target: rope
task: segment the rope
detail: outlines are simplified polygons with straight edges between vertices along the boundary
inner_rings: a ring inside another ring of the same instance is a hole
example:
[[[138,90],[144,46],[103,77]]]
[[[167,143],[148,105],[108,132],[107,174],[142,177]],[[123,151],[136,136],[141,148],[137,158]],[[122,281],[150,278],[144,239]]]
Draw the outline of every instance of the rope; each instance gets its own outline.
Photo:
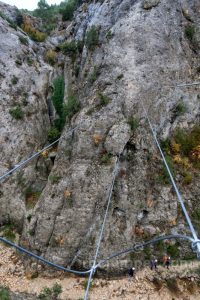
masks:
[[[177,235],[162,236],[146,242],[139,244],[137,244],[130,248],[113,254],[106,258],[102,260],[97,264],[95,266],[94,263],[92,269],[85,271],[80,271],[69,269],[53,263],[47,260],[42,257],[37,255],[30,251],[10,241],[3,237],[0,237],[0,241],[11,246],[15,248],[21,252],[26,254],[50,266],[66,272],[75,274],[80,276],[85,275],[89,274],[88,273],[92,274],[91,270],[95,270],[101,266],[105,264],[110,260],[116,257],[133,252],[140,251],[142,251],[144,247],[148,246],[149,245],[154,244],[158,242],[163,240],[178,239],[178,238],[188,240],[192,243],[192,247],[195,246],[194,244],[200,241],[196,241],[191,237],[177,234]],[[91,274],[90,277],[92,276]]]
[[[0,176],[0,182],[1,182],[10,175],[14,172],[23,167],[29,162],[40,155],[41,153],[50,148],[55,144],[60,141],[60,140],[64,137],[60,138],[56,140],[47,146],[45,147],[41,150],[37,152],[27,159],[19,163],[12,169],[5,173],[4,175]],[[76,128],[75,126],[75,128],[69,131],[68,134],[71,134]]]
[[[118,157],[115,164],[115,168],[114,168],[112,181],[110,187],[108,198],[107,206],[102,225],[100,232],[99,238],[97,244],[96,252],[94,258],[93,265],[90,272],[90,276],[89,277],[87,286],[84,298],[84,300],[87,300],[88,298],[90,287],[93,275],[96,270],[96,262],[99,252],[101,242],[107,217],[109,208],[110,206],[112,195],[113,190],[115,181],[116,178],[119,161],[119,157]]]
[[[200,82],[194,82],[190,83],[183,83],[171,85],[166,85],[162,87],[165,87],[171,88],[182,87],[188,87],[193,86],[200,85]]]
[[[189,83],[179,84],[174,87],[184,87],[191,86],[200,85],[200,82],[192,82],[194,83]]]
[[[198,238],[195,230],[192,223],[188,213],[185,206],[181,195],[176,184],[174,179],[167,162],[164,154],[159,143],[156,133],[153,127],[149,117],[142,101],[142,106],[147,120],[151,130],[156,144],[160,152],[161,156],[163,160],[168,173],[171,181],[176,193],[187,221],[194,239],[193,248],[197,253],[197,257],[200,258],[200,242]]]
[[[1,241],[38,260],[50,266],[66,272],[73,273],[79,275],[83,275],[90,274],[85,295],[84,300],[87,300],[88,298],[92,277],[97,268],[104,264],[108,261],[118,256],[128,253],[141,250],[146,246],[156,243],[159,241],[167,239],[179,238],[189,240],[192,244],[192,249],[197,253],[197,257],[200,258],[200,241],[198,238],[190,218],[186,209],[181,195],[177,187],[166,160],[163,152],[158,141],[157,137],[149,117],[143,103],[142,104],[143,109],[151,130],[156,144],[159,150],[167,170],[181,206],[184,213],[192,234],[193,235],[193,239],[190,237],[182,235],[173,235],[162,237],[157,238],[153,240],[140,244],[128,249],[114,254],[96,264],[99,252],[105,225],[111,200],[114,184],[116,178],[119,159],[118,157],[114,167],[112,182],[110,187],[108,201],[107,206],[98,241],[95,255],[92,268],[86,271],[78,271],[62,267],[47,260],[42,257],[37,255],[14,243],[0,236],[0,241]],[[34,154],[32,156],[16,165],[15,167],[0,177],[0,182],[2,182],[6,177],[10,175],[14,172],[21,168],[33,159],[38,156],[44,151],[48,149],[58,142],[62,138],[60,138],[55,141],[41,150]],[[188,86],[199,85],[200,82],[197,82],[189,84],[180,84],[174,87],[183,87]],[[69,132],[69,133],[74,132],[75,128]]]
[[[177,234],[177,235],[162,236],[146,242],[139,244],[136,245],[128,249],[124,250],[120,252],[115,253],[104,259],[99,262],[95,267],[98,268],[102,265],[106,264],[108,261],[116,257],[120,256],[124,254],[132,253],[133,252],[142,251],[144,247],[148,246],[149,245],[154,244],[160,241],[165,240],[176,239],[178,238],[188,240],[192,243],[194,243],[194,242],[193,238],[188,236],[182,235]]]
[[[43,149],[37,152],[27,159],[17,164],[14,168],[10,170],[6,173],[4,175],[0,176],[0,182],[2,182],[7,176],[11,175],[11,174],[19,169],[20,169],[33,159],[38,156],[43,152],[51,147],[55,144],[60,140],[60,138],[58,139],[47,146],[43,148]]]
[[[0,241],[1,241],[19,250],[20,252],[25,253],[30,256],[52,267],[54,267],[58,269],[66,272],[75,274],[80,275],[84,275],[90,273],[90,270],[86,271],[78,271],[62,267],[62,266],[55,264],[54,263],[49,261],[42,257],[37,255],[30,251],[10,241],[3,237],[0,237]]]

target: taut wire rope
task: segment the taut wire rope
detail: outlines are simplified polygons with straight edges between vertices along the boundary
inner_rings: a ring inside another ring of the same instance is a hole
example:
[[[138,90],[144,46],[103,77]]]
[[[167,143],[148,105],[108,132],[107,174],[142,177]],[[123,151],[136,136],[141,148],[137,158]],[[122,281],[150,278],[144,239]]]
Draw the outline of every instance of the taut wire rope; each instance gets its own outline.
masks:
[[[160,153],[163,160],[168,173],[172,184],[177,195],[178,199],[183,211],[188,224],[194,240],[192,244],[193,250],[196,251],[198,259],[199,257],[200,259],[200,241],[198,238],[195,230],[189,215],[186,208],[180,192],[176,184],[170,169],[167,162],[164,154],[162,150],[159,142],[157,136],[156,132],[154,129],[145,107],[143,101],[141,102],[144,113],[147,120],[153,136],[155,143],[156,144],[158,148]]]

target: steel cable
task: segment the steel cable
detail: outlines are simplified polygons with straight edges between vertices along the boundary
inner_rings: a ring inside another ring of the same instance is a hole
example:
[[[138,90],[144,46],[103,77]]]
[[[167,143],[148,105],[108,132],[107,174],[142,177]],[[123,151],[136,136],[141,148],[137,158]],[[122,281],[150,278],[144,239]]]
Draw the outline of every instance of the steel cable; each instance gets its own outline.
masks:
[[[180,192],[176,184],[170,169],[167,162],[164,154],[162,150],[159,142],[157,138],[157,136],[150,119],[144,106],[144,104],[142,100],[142,105],[145,115],[149,125],[156,144],[158,148],[160,153],[163,160],[168,173],[173,186],[178,198],[179,202],[180,203],[185,216],[188,223],[189,227],[194,239],[193,248],[196,247],[195,251],[197,252],[197,257],[200,258],[200,242],[197,236],[196,232],[194,228],[191,220],[185,206]]]
[[[115,168],[114,168],[112,181],[110,187],[108,198],[106,211],[104,217],[104,219],[101,228],[99,238],[97,244],[95,255],[92,268],[91,267],[90,275],[88,281],[86,290],[84,298],[84,300],[87,300],[88,298],[90,287],[92,279],[92,277],[96,269],[95,264],[96,266],[96,261],[98,256],[101,242],[107,217],[109,208],[110,206],[112,195],[113,190],[116,177],[118,168],[119,158],[120,157],[118,157],[115,164]]]

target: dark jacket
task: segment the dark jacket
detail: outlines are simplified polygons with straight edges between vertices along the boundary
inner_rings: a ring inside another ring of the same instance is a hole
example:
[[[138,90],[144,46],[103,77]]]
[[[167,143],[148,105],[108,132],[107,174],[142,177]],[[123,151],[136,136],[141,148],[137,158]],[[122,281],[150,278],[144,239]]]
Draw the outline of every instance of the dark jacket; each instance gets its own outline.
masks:
[[[131,267],[128,272],[129,276],[133,277],[133,269]]]

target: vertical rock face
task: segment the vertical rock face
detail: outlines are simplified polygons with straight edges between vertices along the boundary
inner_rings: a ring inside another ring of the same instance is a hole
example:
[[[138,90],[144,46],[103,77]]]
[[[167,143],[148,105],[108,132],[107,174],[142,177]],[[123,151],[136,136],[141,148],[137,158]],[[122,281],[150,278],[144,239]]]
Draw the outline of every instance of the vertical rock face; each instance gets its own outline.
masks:
[[[165,186],[157,180],[161,166],[161,162],[145,120],[141,103],[143,102],[159,134],[166,137],[177,126],[187,127],[198,121],[199,111],[198,91],[194,89],[183,89],[170,87],[178,83],[198,79],[197,67],[199,46],[194,50],[185,36],[184,29],[188,21],[183,15],[183,6],[186,5],[195,21],[196,30],[198,31],[197,12],[199,8],[197,1],[180,3],[165,0],[152,3],[151,10],[144,10],[142,1],[106,1],[88,4],[87,10],[78,9],[74,23],[74,38],[82,40],[93,24],[99,31],[99,44],[92,53],[84,46],[80,63],[81,67],[76,85],[83,110],[72,119],[72,127],[77,126],[73,134],[68,134],[70,127],[66,126],[52,173],[59,176],[59,182],[53,185],[49,182],[38,204],[31,224],[35,235],[31,240],[32,246],[56,262],[71,265],[88,266],[94,252],[106,205],[114,167],[117,155],[121,154],[119,168],[101,250],[101,257],[128,246],[141,239],[148,238],[159,233],[168,233],[179,230],[184,222],[184,218],[177,218],[177,200],[170,186]],[[173,110],[181,98],[188,106],[187,114],[173,120]],[[140,127],[133,133],[127,123],[131,116],[140,120]],[[91,84],[90,77],[95,67],[99,70],[99,77]],[[107,105],[99,105],[103,94],[109,98]],[[190,192],[186,189],[182,191],[187,196]],[[196,183],[193,189],[198,189]]]
[[[3,174],[20,161],[26,158],[39,148],[46,142],[47,132],[50,125],[46,101],[46,96],[49,78],[49,73],[53,71],[42,59],[37,53],[37,45],[34,50],[34,44],[20,29],[16,30],[9,25],[8,21],[1,17],[0,20],[0,36],[1,40],[0,51],[0,73],[1,95],[0,103],[1,107],[0,114],[0,174]],[[24,197],[24,190],[36,180],[35,164],[29,165],[26,169],[11,178],[6,180],[1,186],[0,199],[1,197],[1,207],[0,222],[7,222],[12,220],[22,227],[25,210]],[[16,10],[12,10],[9,5],[6,11],[5,5],[1,3],[0,7],[3,12],[9,12],[14,18]]]
[[[101,247],[101,258],[130,246],[134,243],[159,234],[187,231],[184,220],[179,211],[176,198],[170,186],[166,186],[158,180],[162,165],[144,116],[143,103],[160,137],[165,139],[176,127],[189,128],[199,121],[199,90],[194,88],[173,88],[177,83],[194,81],[199,79],[199,18],[200,6],[198,1],[178,1],[166,0],[156,1],[110,0],[81,5],[75,15],[75,19],[66,30],[66,38],[82,40],[94,25],[99,36],[98,44],[92,51],[85,45],[77,63],[79,67],[79,75],[72,75],[70,70],[66,69],[66,78],[70,77],[81,102],[81,109],[64,128],[56,159],[48,181],[32,215],[31,222],[24,227],[23,238],[27,240],[31,247],[55,262],[61,264],[88,267],[91,263],[105,211],[117,156],[121,156],[117,176],[112,197],[112,201]],[[30,67],[33,72],[32,76],[20,75],[17,67],[15,76],[24,77],[23,84],[34,78],[35,84],[27,89],[35,118],[25,117],[24,121],[13,120],[9,112],[9,105],[15,98],[17,85],[10,87],[3,78],[2,82],[5,92],[6,105],[0,116],[3,121],[7,117],[5,136],[8,132],[12,137],[2,147],[1,155],[7,151],[7,144],[11,145],[10,156],[14,153],[13,148],[17,147],[16,163],[24,154],[24,149],[29,152],[44,139],[48,122],[47,114],[41,115],[40,109],[45,108],[44,87],[49,69],[44,65],[40,65],[40,75],[35,67]],[[183,187],[182,192],[189,199],[191,209],[200,187],[195,179],[193,184],[190,188]],[[195,42],[185,37],[185,29],[192,20],[195,30]],[[174,109],[180,101],[187,104],[187,113],[174,117]],[[8,203],[4,210],[13,212],[12,206],[6,199],[13,196],[4,194],[2,203]],[[12,192],[16,193],[16,177],[12,178],[13,185]],[[31,167],[25,170],[25,175],[34,174]],[[110,268],[120,269],[116,261]],[[10,33],[11,37],[17,41],[16,33]],[[124,263],[130,262],[130,257],[124,257]],[[37,89],[40,93],[37,97],[34,93]],[[149,3],[150,7],[144,7],[144,3]],[[27,141],[32,141],[31,145],[27,146]],[[19,52],[26,46],[20,46]],[[19,195],[19,203],[23,198]],[[8,82],[8,73],[5,78]],[[3,188],[8,188],[6,183]]]

